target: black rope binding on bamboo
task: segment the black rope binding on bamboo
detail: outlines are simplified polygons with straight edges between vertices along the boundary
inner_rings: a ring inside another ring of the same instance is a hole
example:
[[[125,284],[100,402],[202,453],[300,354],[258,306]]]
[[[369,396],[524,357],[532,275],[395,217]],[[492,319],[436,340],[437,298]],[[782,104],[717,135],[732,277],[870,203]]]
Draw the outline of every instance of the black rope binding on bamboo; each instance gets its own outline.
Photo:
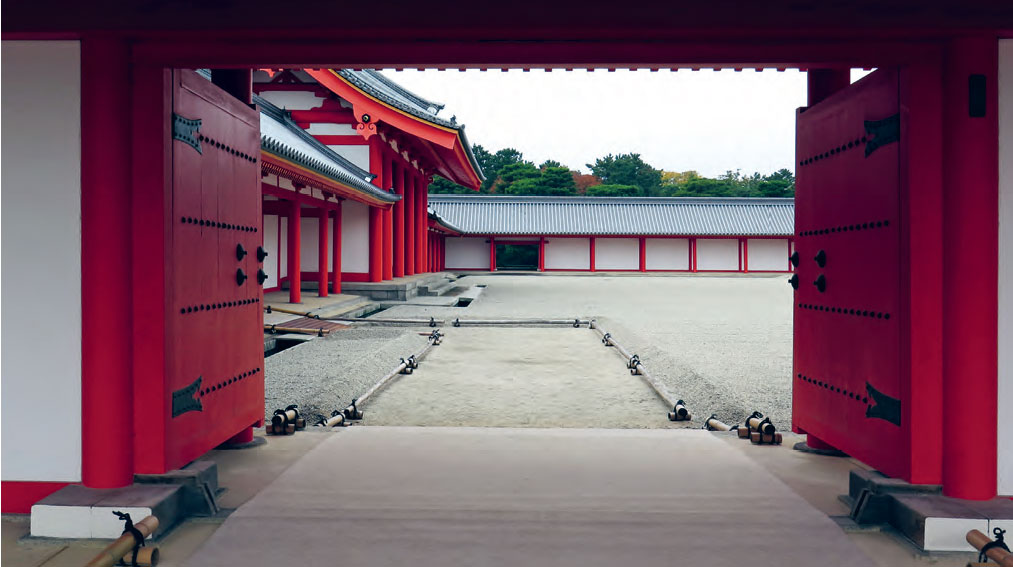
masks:
[[[144,537],[134,525],[129,513],[124,513],[117,511],[111,512],[125,523],[122,534],[130,533],[133,537],[135,542],[132,551],[131,563],[125,563],[121,557],[119,565],[129,565],[132,567],[138,567],[137,559],[140,547],[144,546]]]

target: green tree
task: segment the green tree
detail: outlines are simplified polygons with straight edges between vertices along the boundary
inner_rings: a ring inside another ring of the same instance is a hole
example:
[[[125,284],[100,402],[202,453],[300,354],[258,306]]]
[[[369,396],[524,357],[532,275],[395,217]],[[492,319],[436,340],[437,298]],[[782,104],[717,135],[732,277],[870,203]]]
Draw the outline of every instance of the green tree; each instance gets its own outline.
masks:
[[[591,186],[586,189],[586,195],[590,196],[632,197],[640,195],[640,188],[634,185],[604,184]]]
[[[643,161],[639,154],[632,153],[615,155],[610,154],[602,158],[598,158],[594,164],[586,164],[593,174],[605,184],[626,185],[633,185],[639,187],[641,195],[650,196],[661,194],[661,188],[662,172]]]
[[[563,167],[561,163],[555,160],[545,160],[538,168],[544,170],[551,167],[558,168]]]

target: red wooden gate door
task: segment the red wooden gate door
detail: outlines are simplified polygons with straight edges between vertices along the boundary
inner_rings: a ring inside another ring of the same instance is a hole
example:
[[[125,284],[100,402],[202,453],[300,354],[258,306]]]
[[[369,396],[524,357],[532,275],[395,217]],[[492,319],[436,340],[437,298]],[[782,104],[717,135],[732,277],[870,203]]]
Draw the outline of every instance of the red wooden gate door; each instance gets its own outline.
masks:
[[[263,418],[264,408],[262,294],[258,273],[264,259],[259,250],[262,241],[259,152],[259,114],[193,71],[173,71],[172,183],[169,263],[166,398],[171,407],[166,417],[164,457],[167,470],[182,466]]]
[[[902,420],[901,398],[911,377],[904,375],[900,361],[902,308],[901,281],[900,170],[904,140],[900,139],[899,73],[893,69],[881,69],[813,107],[800,110],[797,119],[796,255],[791,260],[796,263],[794,321],[793,427],[796,431],[809,433],[892,476],[910,476],[909,424]]]

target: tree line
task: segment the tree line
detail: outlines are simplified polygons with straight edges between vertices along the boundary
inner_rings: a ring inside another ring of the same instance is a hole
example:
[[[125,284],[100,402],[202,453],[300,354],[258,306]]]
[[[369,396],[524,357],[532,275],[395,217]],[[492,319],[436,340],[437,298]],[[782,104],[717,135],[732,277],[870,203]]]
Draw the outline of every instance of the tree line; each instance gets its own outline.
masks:
[[[557,161],[548,160],[538,165],[524,159],[521,152],[510,147],[491,153],[480,145],[473,145],[473,152],[486,177],[479,192],[485,194],[514,195],[659,197],[794,197],[795,181],[793,173],[785,168],[767,175],[756,173],[745,175],[738,170],[728,172],[715,178],[704,177],[695,171],[674,172],[654,168],[635,153],[604,156],[586,165],[591,172],[587,174],[569,169]],[[457,193],[474,194],[472,190],[437,176],[429,188],[429,193]]]

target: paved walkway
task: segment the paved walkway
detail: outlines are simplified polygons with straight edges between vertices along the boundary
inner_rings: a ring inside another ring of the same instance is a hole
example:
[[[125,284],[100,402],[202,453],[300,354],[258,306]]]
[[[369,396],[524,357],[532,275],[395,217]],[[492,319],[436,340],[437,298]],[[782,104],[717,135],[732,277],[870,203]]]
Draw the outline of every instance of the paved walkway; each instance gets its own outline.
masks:
[[[187,566],[273,566],[297,561],[303,565],[328,565],[442,567],[476,565],[491,566],[740,565],[782,567],[819,565],[861,567],[873,565],[831,520],[760,466],[714,434],[696,430],[594,430],[355,427],[338,432],[314,448],[264,490],[236,511],[189,560]]]

